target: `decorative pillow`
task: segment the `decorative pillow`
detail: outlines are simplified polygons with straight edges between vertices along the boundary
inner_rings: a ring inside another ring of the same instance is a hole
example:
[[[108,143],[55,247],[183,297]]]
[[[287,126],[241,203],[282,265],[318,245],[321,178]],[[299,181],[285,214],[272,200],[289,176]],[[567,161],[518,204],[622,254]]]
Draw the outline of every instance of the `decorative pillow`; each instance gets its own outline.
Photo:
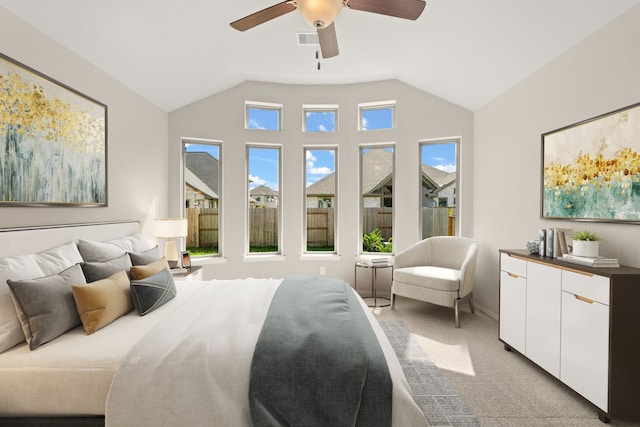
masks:
[[[130,257],[132,265],[136,266],[139,265],[145,265],[159,260],[163,258],[163,255],[160,250],[158,246],[152,248],[143,252],[137,253],[129,252]]]
[[[44,274],[42,276],[55,275],[72,266],[79,263],[83,260],[75,242],[71,242],[36,254],[37,261]]]
[[[7,281],[9,279],[16,280],[31,279],[35,277],[43,277],[45,274],[38,264],[36,255],[30,254],[0,259],[0,353],[26,340],[16,313]]]
[[[131,297],[129,278],[124,270],[121,270],[116,273],[104,279],[83,285],[77,284],[72,285],[72,291],[78,312],[86,334],[89,335],[102,328],[133,309],[133,305]]]
[[[35,279],[18,281],[8,280],[8,284],[12,295],[15,308],[28,344],[32,351],[41,345],[54,339],[70,329],[80,324],[80,319],[74,303],[72,291],[72,284],[86,284],[80,265],[75,265],[57,275],[43,277]]]
[[[131,292],[133,303],[139,315],[143,316],[161,306],[176,296],[177,292],[173,278],[169,268],[166,268],[161,271],[144,279],[131,281]]]
[[[133,235],[103,242],[99,242],[81,239],[76,242],[81,255],[85,262],[105,262],[116,258],[128,252],[140,252],[148,250],[150,246],[147,240],[143,235],[138,233]]]
[[[161,259],[145,265],[135,265],[130,268],[130,276],[132,280],[138,280],[143,279],[158,273],[163,270],[169,267],[167,262],[165,258],[161,258]]]
[[[125,270],[128,272],[132,265],[130,258],[127,254],[125,254],[117,258],[103,263],[97,262],[84,262],[80,264],[85,277],[88,283],[107,278],[112,275],[121,270]]]

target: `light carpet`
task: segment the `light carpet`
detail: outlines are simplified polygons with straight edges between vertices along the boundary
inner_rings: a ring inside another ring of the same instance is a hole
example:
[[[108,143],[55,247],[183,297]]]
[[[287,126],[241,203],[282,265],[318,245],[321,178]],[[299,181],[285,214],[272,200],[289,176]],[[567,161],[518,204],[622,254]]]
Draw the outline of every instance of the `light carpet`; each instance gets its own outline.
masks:
[[[430,358],[417,341],[410,333],[403,321],[383,321],[379,322],[388,338],[399,360],[413,393],[414,399],[423,412],[430,426],[480,426],[479,422],[471,412],[463,400],[451,386],[440,370]]]

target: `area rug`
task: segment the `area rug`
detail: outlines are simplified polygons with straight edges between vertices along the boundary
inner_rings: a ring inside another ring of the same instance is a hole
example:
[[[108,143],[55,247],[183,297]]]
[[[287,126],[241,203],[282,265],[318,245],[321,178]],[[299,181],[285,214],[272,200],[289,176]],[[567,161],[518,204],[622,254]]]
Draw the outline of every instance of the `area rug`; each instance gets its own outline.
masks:
[[[430,426],[434,427],[453,426],[480,426],[479,422],[462,399],[450,385],[440,370],[429,357],[409,331],[403,321],[379,321],[380,325],[387,336],[401,364],[402,368],[412,390],[414,399],[423,412]]]

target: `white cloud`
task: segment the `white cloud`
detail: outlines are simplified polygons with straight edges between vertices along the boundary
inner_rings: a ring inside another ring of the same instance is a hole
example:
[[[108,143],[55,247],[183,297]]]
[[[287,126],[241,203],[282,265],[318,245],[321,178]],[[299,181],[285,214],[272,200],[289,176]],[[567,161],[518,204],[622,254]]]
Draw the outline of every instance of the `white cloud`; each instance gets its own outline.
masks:
[[[265,126],[260,124],[259,122],[254,119],[256,118],[251,118],[249,121],[249,128],[254,129],[266,129],[266,127]]]
[[[264,185],[266,184],[266,180],[262,179],[261,178],[257,176],[249,175],[249,179],[251,183],[251,187],[254,188],[260,185]]]
[[[454,164],[442,164],[440,165],[434,165],[433,167],[440,170],[450,173],[452,172],[456,172],[456,165]]]

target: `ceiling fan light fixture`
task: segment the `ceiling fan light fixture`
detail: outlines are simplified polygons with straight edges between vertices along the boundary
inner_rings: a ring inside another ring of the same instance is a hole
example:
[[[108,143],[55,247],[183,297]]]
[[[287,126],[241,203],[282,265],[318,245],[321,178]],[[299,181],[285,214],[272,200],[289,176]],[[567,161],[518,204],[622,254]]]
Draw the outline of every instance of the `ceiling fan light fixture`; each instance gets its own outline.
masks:
[[[297,6],[306,21],[315,28],[324,28],[330,25],[341,10],[343,6],[343,0],[298,0]]]

